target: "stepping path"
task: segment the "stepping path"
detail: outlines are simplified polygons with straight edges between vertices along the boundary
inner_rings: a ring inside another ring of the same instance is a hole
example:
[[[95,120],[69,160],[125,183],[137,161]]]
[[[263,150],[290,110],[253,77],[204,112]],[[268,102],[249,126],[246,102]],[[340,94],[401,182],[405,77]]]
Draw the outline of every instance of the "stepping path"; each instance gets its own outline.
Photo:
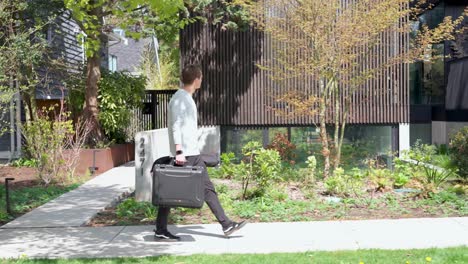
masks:
[[[121,166],[109,170],[87,182],[76,189],[65,194],[41,206],[5,225],[0,227],[1,229],[18,228],[60,227],[78,227],[84,225],[101,210],[119,200],[122,195],[133,191],[135,184],[135,172],[134,161]]]

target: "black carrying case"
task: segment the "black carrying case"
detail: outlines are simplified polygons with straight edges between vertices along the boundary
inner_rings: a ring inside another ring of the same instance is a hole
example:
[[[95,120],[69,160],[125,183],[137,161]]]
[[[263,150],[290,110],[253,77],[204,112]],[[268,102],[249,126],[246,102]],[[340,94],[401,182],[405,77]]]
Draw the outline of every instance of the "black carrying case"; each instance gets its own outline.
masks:
[[[152,202],[154,206],[173,207],[202,208],[204,201],[204,186],[202,174],[204,168],[197,166],[173,166],[173,160],[163,157],[166,159],[156,161],[153,165],[152,171],[153,179],[153,185]],[[162,163],[170,163],[168,164],[160,164]]]

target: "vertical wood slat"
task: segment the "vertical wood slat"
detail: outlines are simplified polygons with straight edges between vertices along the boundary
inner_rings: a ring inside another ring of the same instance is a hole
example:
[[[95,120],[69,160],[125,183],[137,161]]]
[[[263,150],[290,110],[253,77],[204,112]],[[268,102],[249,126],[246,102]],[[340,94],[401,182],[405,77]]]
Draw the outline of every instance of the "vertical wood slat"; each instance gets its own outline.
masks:
[[[289,89],[296,88],[302,91],[312,93],[318,90],[318,80],[307,79],[302,82],[295,80],[284,83],[287,85],[277,85],[268,78],[266,73],[260,70],[255,70],[256,64],[261,64],[272,58],[274,54],[271,39],[254,29],[250,29],[245,32],[221,31],[220,26],[208,26],[197,22],[196,26],[191,25],[181,31],[181,40],[200,39],[203,45],[198,46],[181,44],[181,60],[186,64],[198,61],[204,63],[204,75],[210,77],[203,80],[208,89],[204,95],[196,98],[199,106],[201,125],[286,125],[310,125],[319,120],[316,116],[308,117],[296,117],[289,120],[278,117],[272,112],[267,110],[267,106],[273,106],[274,101],[271,95],[277,95]],[[408,65],[397,65],[385,71],[375,80],[369,81],[363,84],[363,89],[351,96],[352,103],[347,122],[351,124],[382,124],[407,122],[409,114],[408,103],[408,70]],[[388,62],[388,58],[396,53],[408,47],[408,39],[405,34],[386,32],[382,34],[382,41],[377,48],[370,51],[368,55],[362,57],[362,63],[355,71],[368,69],[367,65],[378,65]],[[215,100],[204,107],[199,104]],[[333,121],[333,117],[329,115],[327,119]],[[342,96],[346,95],[345,91]]]

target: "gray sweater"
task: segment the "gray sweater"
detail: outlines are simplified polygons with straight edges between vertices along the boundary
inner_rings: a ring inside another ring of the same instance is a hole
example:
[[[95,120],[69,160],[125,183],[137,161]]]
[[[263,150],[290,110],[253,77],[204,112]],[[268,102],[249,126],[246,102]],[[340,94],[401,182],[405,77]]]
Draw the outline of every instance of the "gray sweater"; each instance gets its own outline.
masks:
[[[179,89],[172,97],[169,103],[168,120],[169,143],[172,155],[175,156],[176,151],[175,144],[182,144],[182,150],[185,156],[192,156],[200,154],[198,144],[198,126],[197,109],[194,101],[191,95],[183,89]]]

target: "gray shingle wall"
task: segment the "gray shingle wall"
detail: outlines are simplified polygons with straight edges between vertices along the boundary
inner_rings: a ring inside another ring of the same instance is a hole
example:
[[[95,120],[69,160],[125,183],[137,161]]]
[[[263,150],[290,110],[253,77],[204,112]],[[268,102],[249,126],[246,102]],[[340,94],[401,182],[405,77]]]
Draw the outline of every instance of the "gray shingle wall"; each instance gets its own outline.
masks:
[[[128,38],[128,45],[125,44],[123,40],[119,42],[111,42],[109,45],[109,54],[117,57],[117,70],[122,71],[137,72],[142,62],[142,55],[144,50],[147,45],[151,43],[151,38],[147,38],[136,40]]]
[[[77,24],[71,18],[68,12],[66,12],[57,18],[54,24],[52,24],[48,30],[48,40],[53,52],[53,58],[57,59],[59,58],[63,58],[67,66],[67,71],[75,73],[81,71],[83,65],[84,53],[83,48],[77,37],[81,32]],[[60,76],[60,74],[55,74],[49,71],[44,67],[37,70],[42,77],[47,73],[49,77],[46,82],[38,86],[36,90],[36,99],[58,99],[62,97],[62,94],[67,97],[67,91],[63,90],[64,86]]]

